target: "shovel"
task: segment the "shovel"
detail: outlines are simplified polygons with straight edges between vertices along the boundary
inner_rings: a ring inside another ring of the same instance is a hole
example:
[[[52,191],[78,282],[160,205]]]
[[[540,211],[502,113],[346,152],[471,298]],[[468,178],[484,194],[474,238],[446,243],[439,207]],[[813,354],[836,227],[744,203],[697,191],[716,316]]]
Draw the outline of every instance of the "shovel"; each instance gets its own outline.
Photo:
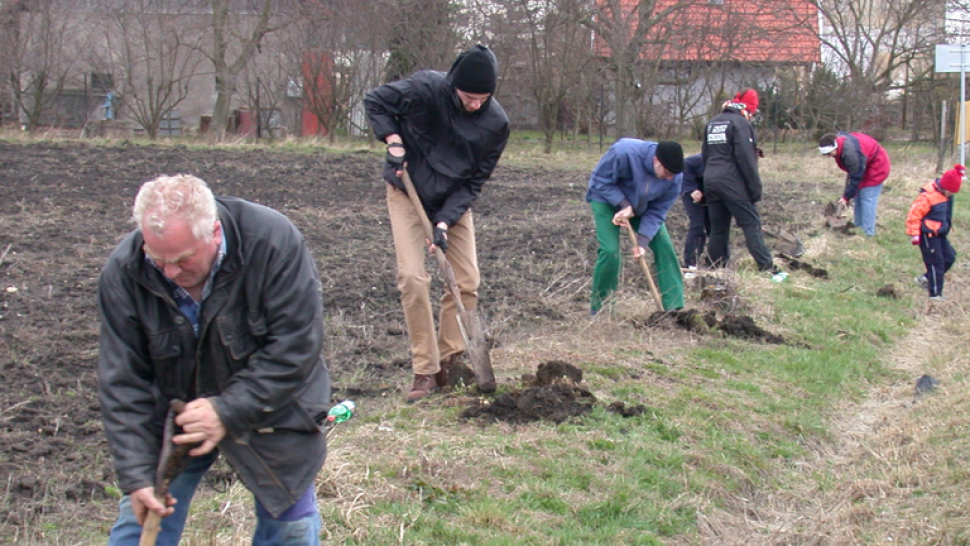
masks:
[[[645,256],[641,254],[638,261],[645,275],[652,295],[659,311],[663,312],[664,310],[661,297],[654,281],[648,264],[647,264]],[[637,235],[631,224],[627,222],[626,226],[632,243],[635,248],[639,246]]]
[[[164,505],[166,501],[171,482],[187,465],[190,459],[188,452],[199,444],[186,444],[176,445],[171,441],[178,429],[174,418],[185,409],[185,401],[175,399],[170,402],[170,406],[164,426],[162,445],[159,461],[155,474],[154,489],[155,498]],[[139,542],[139,546],[155,546],[159,532],[162,517],[153,511],[149,511],[146,516]]]
[[[444,254],[440,248],[435,248],[435,254],[441,273],[442,278],[457,307],[458,313],[457,319],[461,333],[477,384],[479,391],[483,393],[493,393],[496,389],[496,383],[480,318],[474,310],[469,311],[464,307],[459,289],[452,269]],[[405,167],[401,176],[407,192],[425,228],[429,240],[433,240],[433,227],[427,215]]]
[[[803,243],[798,236],[782,229],[773,230],[763,227],[762,230],[763,234],[779,242],[777,250],[784,254],[795,257],[799,257],[804,254],[805,250]]]

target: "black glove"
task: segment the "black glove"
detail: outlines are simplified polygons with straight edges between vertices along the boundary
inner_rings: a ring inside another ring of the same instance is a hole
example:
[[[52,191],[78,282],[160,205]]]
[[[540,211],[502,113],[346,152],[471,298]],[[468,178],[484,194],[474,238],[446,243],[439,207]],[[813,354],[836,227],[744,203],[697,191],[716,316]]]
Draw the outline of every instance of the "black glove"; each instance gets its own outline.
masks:
[[[447,250],[448,243],[447,238],[447,230],[436,226],[433,232],[433,244],[439,248],[444,254]]]
[[[403,170],[403,166],[405,159],[405,155],[396,156],[391,153],[391,148],[399,148],[404,149],[404,145],[401,143],[396,143],[387,144],[386,163],[388,167],[392,168],[396,171]]]

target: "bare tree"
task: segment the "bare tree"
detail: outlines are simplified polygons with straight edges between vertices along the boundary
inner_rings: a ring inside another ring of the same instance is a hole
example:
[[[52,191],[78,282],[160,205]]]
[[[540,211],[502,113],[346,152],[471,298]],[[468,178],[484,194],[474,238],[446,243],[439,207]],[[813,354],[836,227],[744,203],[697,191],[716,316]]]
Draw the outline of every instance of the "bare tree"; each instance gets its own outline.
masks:
[[[820,34],[824,50],[823,59],[829,68],[850,83],[840,101],[844,107],[840,113],[839,126],[857,128],[861,125],[886,125],[879,107],[885,105],[887,92],[903,88],[906,84],[904,67],[919,60],[932,58],[934,44],[942,43],[946,8],[945,0],[809,0],[817,7],[823,22]]]
[[[80,76],[74,61],[80,48],[73,38],[78,34],[75,27],[80,24],[80,16],[71,10],[71,2],[63,0],[23,0],[7,7],[5,29],[11,33],[5,34],[2,40],[4,75],[16,106],[22,113],[27,131],[35,131],[40,124],[43,116],[50,111],[61,92],[72,79]]]
[[[261,43],[265,36],[285,26],[291,22],[282,9],[280,0],[248,0],[244,2],[229,0],[209,0],[211,11],[211,18],[209,24],[211,47],[206,53],[212,64],[215,80],[216,96],[211,126],[216,132],[214,136],[219,139],[223,136],[229,116],[232,98],[237,91],[239,74],[257,53]],[[241,4],[245,4],[245,9],[239,9]]]
[[[329,0],[325,2],[310,2],[305,5],[298,22],[287,31],[287,43],[283,46],[294,68],[290,78],[299,82],[303,100],[302,107],[316,118],[318,134],[326,134],[332,139],[338,134],[360,135],[369,132],[362,108],[362,98],[366,91],[380,84],[384,63],[388,22],[384,13],[387,7],[376,3],[360,3],[353,0]]]
[[[286,64],[287,59],[274,50],[273,52],[255,57],[240,74],[239,79],[243,103],[252,111],[256,126],[254,135],[257,140],[265,137],[278,138],[283,136],[282,117],[282,109],[287,91],[288,76],[290,69]]]
[[[643,96],[643,83],[636,73],[635,67],[640,63],[645,47],[650,46],[661,52],[668,38],[669,22],[677,12],[692,4],[695,0],[678,0],[671,2],[662,2],[658,0],[641,0],[634,2],[623,0],[596,0],[593,9],[583,23],[596,33],[599,44],[597,48],[607,67],[607,73],[613,76],[612,86],[617,137],[636,136],[637,130],[633,108],[634,101]]]
[[[101,17],[98,24],[101,31],[101,45],[92,49],[94,57],[92,62],[103,71],[113,76],[116,92],[127,114],[143,128],[150,139],[158,138],[161,122],[189,95],[189,81],[197,75],[202,58],[197,54],[203,35],[194,25],[185,24],[187,19],[193,15],[182,6],[171,4],[165,9],[159,9],[157,0],[127,0],[120,6],[116,0],[101,0]]]
[[[420,69],[446,69],[453,59],[460,40],[455,24],[460,10],[455,0],[393,0],[393,4],[385,6],[385,17],[392,23],[387,44],[390,55],[387,65],[386,81],[401,79]]]
[[[0,75],[4,75],[0,79],[0,125],[13,118],[14,102],[11,83],[7,75],[11,73],[14,61],[11,53],[17,50],[14,44],[19,36],[19,13],[23,6],[22,0],[0,0]]]
[[[494,18],[494,32],[502,43],[506,64],[516,63],[520,85],[528,89],[537,107],[539,127],[544,137],[544,153],[551,153],[556,131],[561,128],[565,118],[570,116],[570,97],[582,80],[582,75],[592,64],[593,60],[590,49],[590,30],[580,23],[587,14],[587,3],[580,0],[507,0],[494,3],[502,8],[500,16]]]

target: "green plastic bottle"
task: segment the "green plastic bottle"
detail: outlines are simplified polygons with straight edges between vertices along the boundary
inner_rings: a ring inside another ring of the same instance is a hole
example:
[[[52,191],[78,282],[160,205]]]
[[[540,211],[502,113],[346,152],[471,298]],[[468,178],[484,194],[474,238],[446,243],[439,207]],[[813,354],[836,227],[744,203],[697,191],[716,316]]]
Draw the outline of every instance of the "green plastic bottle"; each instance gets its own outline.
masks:
[[[350,400],[346,400],[332,407],[328,412],[327,421],[333,423],[340,423],[346,421],[352,417],[356,407],[354,402]]]

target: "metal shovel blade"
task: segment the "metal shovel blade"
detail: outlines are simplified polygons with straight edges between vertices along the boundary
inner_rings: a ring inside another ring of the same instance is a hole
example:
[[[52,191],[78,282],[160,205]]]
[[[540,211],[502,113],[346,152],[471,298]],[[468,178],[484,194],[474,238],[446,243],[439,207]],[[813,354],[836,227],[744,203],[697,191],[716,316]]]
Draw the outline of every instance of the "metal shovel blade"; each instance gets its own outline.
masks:
[[[774,229],[762,228],[763,233],[776,241],[776,250],[783,254],[794,257],[798,257],[804,254],[805,250],[803,243],[798,236],[782,229]]]

